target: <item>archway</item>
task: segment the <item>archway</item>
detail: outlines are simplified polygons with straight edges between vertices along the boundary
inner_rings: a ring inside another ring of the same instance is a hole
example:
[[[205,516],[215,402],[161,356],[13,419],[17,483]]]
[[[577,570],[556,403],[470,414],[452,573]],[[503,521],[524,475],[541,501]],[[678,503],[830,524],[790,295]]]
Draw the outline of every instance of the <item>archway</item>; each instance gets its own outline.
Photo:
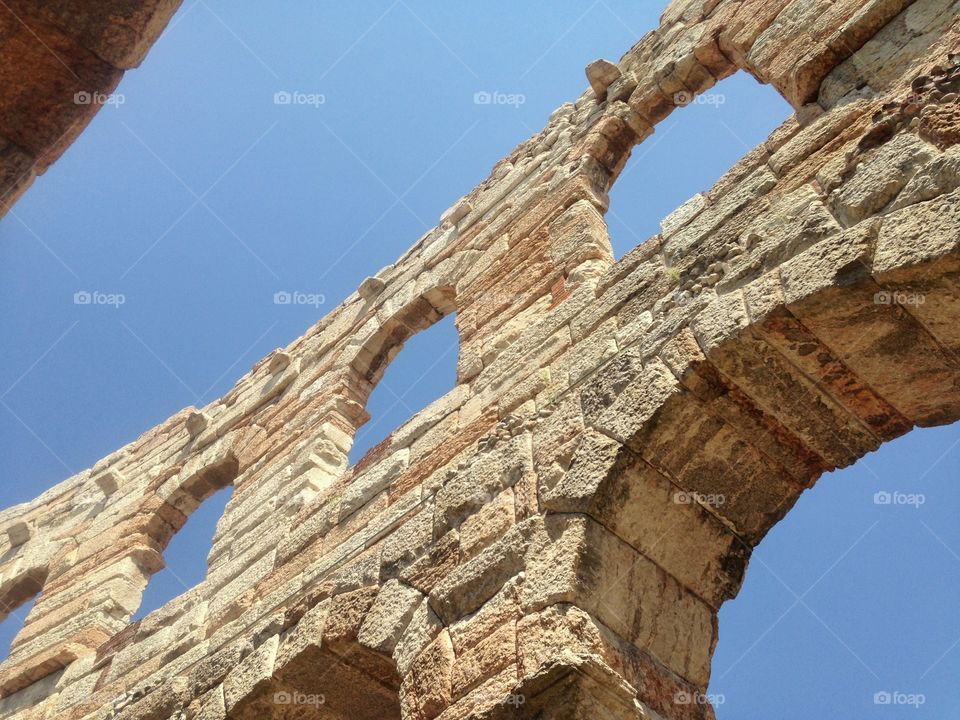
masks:
[[[458,337],[454,322],[455,316],[450,314],[406,340],[368,398],[366,408],[371,419],[359,428],[349,456],[350,464],[355,464],[371,449],[395,432],[432,402],[449,392],[455,386],[458,349]],[[411,427],[410,431],[416,435],[420,429]]]
[[[947,112],[933,86],[953,87],[958,72],[952,56],[926,74],[901,79],[884,98],[879,93],[845,107],[843,119],[823,113],[821,105],[806,108],[730,171],[698,205],[683,208],[665,222],[662,233],[623,258],[596,296],[613,307],[621,353],[579,391],[586,430],[562,478],[545,481],[544,506],[561,517],[589,516],[582,524],[590,566],[582,606],[607,630],[666,672],[649,674],[631,666],[618,669],[657,713],[673,718],[712,717],[706,690],[716,638],[717,609],[737,593],[753,549],[822,473],[847,466],[910,429],[951,423],[960,417],[960,362],[957,354],[958,272],[957,175],[926,180],[936,167],[955,164],[955,123],[931,119]],[[622,170],[630,147],[645,136],[641,119],[622,108],[593,148],[609,186]],[[930,121],[919,119],[916,103],[929,103]]]
[[[347,354],[342,375],[340,411],[345,418],[350,437],[349,441],[351,451],[359,428],[370,420],[367,404],[371,395],[382,379],[390,364],[402,350],[406,342],[415,335],[432,327],[442,319],[456,311],[455,289],[448,284],[420,290],[413,288],[395,298],[389,298],[369,324],[371,329]],[[355,457],[360,453],[348,453],[353,461],[372,462],[389,449],[389,436],[376,446],[364,452],[364,457]],[[429,418],[422,418],[420,432],[430,428]],[[347,457],[342,462],[346,467]]]
[[[653,708],[667,717],[707,717],[706,688],[716,636],[716,614],[722,603],[736,595],[752,550],[823,472],[848,465],[912,428],[948,424],[960,417],[960,362],[954,352],[960,258],[955,214],[943,213],[960,199],[955,190],[950,196],[909,205],[882,219],[878,233],[838,229],[730,291],[707,295],[687,326],[665,319],[657,349],[642,360],[626,355],[581,391],[588,430],[574,453],[567,475],[545,494],[548,511],[589,515],[590,552],[598,564],[593,588],[584,594],[584,607],[621,638],[627,639],[670,670],[678,684],[668,695],[654,696]],[[886,302],[887,295],[913,297],[913,303]],[[667,311],[677,319],[691,311],[679,305]],[[659,590],[654,580],[661,571],[669,578]],[[780,224],[781,241],[789,242],[788,226]],[[906,231],[910,227],[931,229],[927,234]]]
[[[3,633],[0,637],[0,657],[6,657],[15,638],[22,628],[37,596],[41,593],[48,574],[47,568],[41,567],[25,571],[0,584],[0,623],[3,623]]]
[[[133,620],[142,618],[204,581],[208,568],[208,560],[217,526],[232,496],[232,480],[222,486],[218,483],[210,494],[202,500],[188,516],[163,549],[164,567],[152,574],[144,591],[142,603],[134,615]]]
[[[704,93],[689,96],[688,102],[658,124],[653,135],[636,147],[609,192],[609,209],[605,215],[615,256],[620,258],[648,239],[670,229],[705,201],[706,194],[723,175],[746,155],[764,144],[772,133],[791,118],[794,110],[772,86],[762,84],[744,71],[722,80]]]
[[[322,642],[306,647],[294,657],[290,658],[254,691],[235,699],[227,692],[227,717],[231,720],[289,719],[324,720],[401,720],[401,708],[399,698],[400,680],[390,656],[359,645],[356,638]],[[276,642],[279,651],[280,638]]]
[[[775,714],[785,718],[804,717],[827,696],[836,715],[865,715],[874,711],[901,712],[917,718],[944,717],[956,700],[955,678],[960,658],[954,645],[960,635],[960,623],[952,611],[960,581],[960,562],[952,552],[958,545],[955,482],[960,473],[960,424],[917,430],[887,443],[852,466],[822,477],[756,548],[737,600],[725,604],[719,613],[719,636],[708,695],[720,718]]]
[[[172,477],[172,489],[166,493],[160,492],[166,496],[153,513],[153,517],[146,527],[146,542],[154,547],[156,553],[143,553],[138,563],[144,572],[140,587],[141,596],[158,575],[167,567],[165,555],[172,540],[184,527],[197,510],[212,497],[222,492],[226,493],[225,501],[229,499],[233,484],[239,473],[239,462],[232,449],[217,453],[194,469],[186,468],[183,477]],[[147,609],[138,608],[137,615],[142,616],[147,612],[158,608],[181,593],[176,590],[185,591],[190,590],[174,577],[174,585],[160,589],[161,603]],[[210,549],[194,560],[206,565]]]

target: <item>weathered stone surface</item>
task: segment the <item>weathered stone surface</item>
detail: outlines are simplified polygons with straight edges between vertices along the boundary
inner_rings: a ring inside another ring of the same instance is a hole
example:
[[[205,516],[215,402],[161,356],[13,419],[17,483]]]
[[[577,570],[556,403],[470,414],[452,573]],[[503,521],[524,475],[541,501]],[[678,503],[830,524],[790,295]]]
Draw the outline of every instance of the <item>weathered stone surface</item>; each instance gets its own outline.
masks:
[[[38,174],[42,173],[69,146],[99,109],[107,104],[125,69],[138,65],[180,4],[180,0],[110,0],[92,5],[81,0],[10,0],[0,18],[0,198],[0,211],[5,212]]]
[[[386,284],[382,279],[374,277],[367,277],[361,284],[358,289],[359,295],[366,300],[371,300],[378,296],[385,288]]]
[[[424,597],[420,592],[395,580],[389,580],[381,589],[360,630],[358,638],[361,643],[372,649],[387,653],[392,653]]]
[[[265,686],[272,676],[277,652],[279,645],[279,635],[274,635],[267,640],[229,673],[224,680],[224,693],[225,705],[229,713],[238,704],[260,687]]]
[[[544,131],[520,146],[393,265],[378,272],[306,335],[258,363],[223,400],[185,411],[28,504],[0,512],[0,609],[7,613],[38,597],[0,672],[0,711],[17,718],[250,718],[453,719],[540,718],[711,720],[711,707],[673,698],[705,691],[720,604],[736,594],[752,549],[821,473],[846,464],[914,427],[960,418],[960,129],[957,7],[947,0],[677,0],[618,64],[597,63],[587,71],[592,88],[554,113]],[[84,81],[82,88],[26,43],[22,26],[0,19],[7,62],[0,71],[0,190],[5,208],[72,138],[97,108],[69,102],[76,90],[109,92],[121,69],[141,57],[177,3],[111,0],[97,10],[69,0],[44,3],[13,3]],[[771,82],[800,110],[716,183],[663,220],[661,233],[616,261],[604,221],[611,185],[656,123],[738,68]],[[457,385],[350,468],[347,458],[371,392],[407,338],[455,311],[461,343]],[[205,582],[137,623],[129,621],[170,540],[207,496],[230,484],[235,492],[217,529]]]
[[[860,163],[854,174],[837,192],[834,207],[838,217],[845,225],[851,226],[868,217],[875,215],[896,197],[920,167],[932,160],[937,154],[937,150],[914,135],[903,134],[881,147],[874,156]]]
[[[598,100],[605,100],[607,95],[607,90],[615,81],[621,77],[621,72],[617,66],[610,62],[602,59],[598,59],[588,65],[585,71],[589,82]]]
[[[452,686],[455,655],[448,631],[444,630],[436,639],[432,641],[418,657],[411,667],[404,695],[405,704],[409,709],[408,716],[421,717],[430,720],[436,717],[450,704],[452,697]]]
[[[34,0],[12,0],[9,6],[18,13],[32,16],[59,27],[84,47],[95,53],[116,68],[125,69],[137,67],[180,5],[180,0],[108,0],[92,7],[77,0],[56,0],[41,3]]]

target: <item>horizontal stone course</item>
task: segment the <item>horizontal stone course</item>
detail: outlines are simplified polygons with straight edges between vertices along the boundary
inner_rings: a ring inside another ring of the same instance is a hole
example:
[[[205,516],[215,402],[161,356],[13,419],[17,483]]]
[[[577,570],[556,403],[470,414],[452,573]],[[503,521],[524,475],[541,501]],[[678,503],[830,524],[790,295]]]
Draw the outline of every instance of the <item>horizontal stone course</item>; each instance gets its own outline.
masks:
[[[618,60],[594,64],[580,98],[554,112],[543,132],[519,146],[394,264],[375,273],[304,336],[257,363],[223,399],[181,413],[33,502],[0,512],[0,607],[13,610],[37,592],[38,600],[0,673],[0,717],[45,718],[417,718],[597,717],[707,720],[713,708],[675,702],[676,694],[706,691],[720,605],[737,594],[753,548],[821,473],[840,467],[914,427],[960,418],[958,190],[956,91],[960,29],[942,1],[676,0],[663,15],[663,24]],[[721,179],[663,220],[660,233],[617,261],[603,219],[613,181],[658,122],[739,68],[773,84],[799,111]],[[457,384],[351,467],[347,458],[370,394],[404,340],[453,312],[461,340]],[[120,2],[81,16],[70,0],[39,6],[17,0],[90,76],[113,83],[150,45],[176,3]],[[235,491],[216,532],[206,581],[137,623],[128,624],[170,538],[207,497],[230,484]],[[20,183],[73,112],[55,110],[57,78],[40,69],[9,85],[0,102],[0,180]],[[47,116],[28,119],[15,104],[31,93],[49,93]],[[9,49],[18,47],[20,29],[8,26]]]

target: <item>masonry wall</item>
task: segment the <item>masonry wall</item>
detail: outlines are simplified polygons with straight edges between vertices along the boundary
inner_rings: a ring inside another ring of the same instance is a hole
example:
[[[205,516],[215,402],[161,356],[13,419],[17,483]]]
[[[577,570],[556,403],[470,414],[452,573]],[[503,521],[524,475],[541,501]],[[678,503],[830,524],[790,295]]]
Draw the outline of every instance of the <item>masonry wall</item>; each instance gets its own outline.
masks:
[[[8,608],[39,596],[0,673],[0,717],[37,718],[627,718],[712,718],[705,693],[721,604],[737,594],[751,550],[822,472],[845,465],[915,426],[948,423],[960,416],[960,253],[960,57],[960,3],[943,0],[687,0],[669,5],[659,30],[644,37],[617,62],[588,67],[589,91],[554,113],[545,129],[495,166],[489,178],[441,217],[440,224],[299,339],[258,363],[227,396],[202,409],[189,408],[31,503],[1,512],[0,588]],[[774,86],[797,112],[712,187],[663,220],[661,232],[615,262],[603,218],[610,188],[634,148],[676,107],[738,69]],[[406,338],[455,311],[460,340],[457,386],[349,468],[346,459],[371,391]],[[206,581],[136,624],[129,621],[169,539],[204,498],[230,483],[236,489],[216,532]]]
[[[179,6],[182,0],[5,0],[0,13],[0,215],[5,214],[39,174],[43,173],[77,137],[100,108],[109,101],[125,70],[138,66]]]

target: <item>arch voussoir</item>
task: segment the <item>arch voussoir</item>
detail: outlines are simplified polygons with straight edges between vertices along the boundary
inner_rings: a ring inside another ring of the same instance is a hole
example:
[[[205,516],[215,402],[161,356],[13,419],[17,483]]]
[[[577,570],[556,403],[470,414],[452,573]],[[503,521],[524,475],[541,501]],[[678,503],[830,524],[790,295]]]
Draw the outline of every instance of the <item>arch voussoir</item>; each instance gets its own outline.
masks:
[[[489,178],[454,206],[395,264],[381,270],[303,337],[256,365],[225,398],[200,409],[190,408],[33,502],[0,513],[0,588],[14,605],[25,598],[24,572],[37,570],[38,603],[0,670],[0,715],[25,718],[158,720],[260,718],[449,720],[522,718],[712,720],[707,694],[721,605],[737,594],[754,548],[824,472],[845,466],[912,428],[960,419],[960,169],[958,115],[960,22],[947,3],[677,0],[666,11],[661,28],[640,40],[619,63],[595,62],[588,71],[590,90],[552,115],[547,128],[498,164]],[[720,180],[665,219],[659,234],[614,261],[603,215],[632,148],[650,136],[656,124],[739,67],[776,86],[798,112]],[[405,340],[454,311],[461,342],[457,386],[349,468],[348,454],[372,389]],[[205,497],[232,482],[236,491],[217,530],[206,580],[137,623],[128,623],[169,539]],[[807,22],[825,38],[811,42]]]

